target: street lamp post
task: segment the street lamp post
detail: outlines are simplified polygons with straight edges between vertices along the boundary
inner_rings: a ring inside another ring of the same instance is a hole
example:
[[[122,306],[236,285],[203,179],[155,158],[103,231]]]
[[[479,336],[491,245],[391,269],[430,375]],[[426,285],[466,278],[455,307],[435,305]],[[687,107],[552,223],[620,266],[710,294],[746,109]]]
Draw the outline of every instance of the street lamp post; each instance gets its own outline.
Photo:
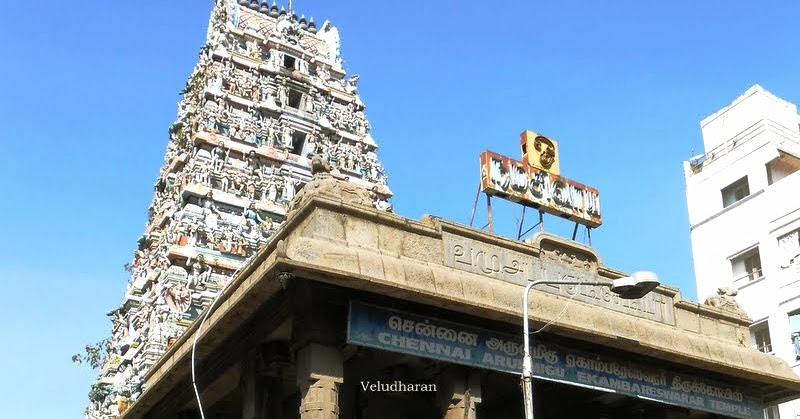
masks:
[[[622,299],[636,299],[641,298],[659,285],[658,277],[653,272],[642,271],[635,273],[631,276],[605,281],[582,281],[544,280],[529,281],[524,290],[522,307],[523,317],[523,360],[522,367],[523,399],[526,419],[534,419],[532,377],[532,360],[530,352],[530,340],[528,311],[528,298],[530,290],[537,285],[574,285],[607,286]]]

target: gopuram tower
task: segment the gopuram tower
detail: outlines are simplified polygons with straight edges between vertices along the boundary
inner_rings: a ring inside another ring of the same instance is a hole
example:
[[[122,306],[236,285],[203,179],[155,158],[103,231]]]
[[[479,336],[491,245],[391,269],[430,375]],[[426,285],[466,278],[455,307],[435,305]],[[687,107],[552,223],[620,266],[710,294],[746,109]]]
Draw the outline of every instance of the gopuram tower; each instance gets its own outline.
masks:
[[[333,176],[367,187],[371,192],[377,208],[390,210],[386,174],[376,155],[376,146],[357,91],[358,75],[346,76],[341,63],[338,30],[327,22],[319,25],[292,10],[256,0],[217,0],[212,13],[206,43],[202,48],[198,62],[182,93],[177,120],[170,128],[165,163],[158,176],[146,226],[129,265],[130,279],[121,305],[110,313],[113,325],[97,382],[92,385],[85,418],[115,418],[143,392],[144,374],[203,311],[235,273],[282,224],[290,201],[311,177],[310,155],[318,155],[330,162]]]

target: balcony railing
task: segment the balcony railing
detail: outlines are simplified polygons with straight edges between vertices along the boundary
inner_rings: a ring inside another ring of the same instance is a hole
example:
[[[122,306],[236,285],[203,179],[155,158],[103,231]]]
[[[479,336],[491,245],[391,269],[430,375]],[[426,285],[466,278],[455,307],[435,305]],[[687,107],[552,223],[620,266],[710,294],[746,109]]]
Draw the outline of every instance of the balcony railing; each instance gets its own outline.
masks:
[[[744,129],[728,140],[702,155],[696,157],[690,160],[691,169],[694,174],[699,173],[706,166],[712,162],[719,159],[738,147],[746,143],[760,134],[765,132],[769,132],[778,136],[778,138],[796,138],[794,133],[791,129],[778,124],[771,120],[767,119],[762,119]]]
[[[755,347],[758,351],[766,353],[772,353],[772,348],[771,343],[765,343],[763,344],[764,345],[760,344],[755,345]]]
[[[762,279],[763,277],[763,270],[759,268],[742,274],[733,278],[732,282],[736,284],[740,287],[746,285],[747,283]]]

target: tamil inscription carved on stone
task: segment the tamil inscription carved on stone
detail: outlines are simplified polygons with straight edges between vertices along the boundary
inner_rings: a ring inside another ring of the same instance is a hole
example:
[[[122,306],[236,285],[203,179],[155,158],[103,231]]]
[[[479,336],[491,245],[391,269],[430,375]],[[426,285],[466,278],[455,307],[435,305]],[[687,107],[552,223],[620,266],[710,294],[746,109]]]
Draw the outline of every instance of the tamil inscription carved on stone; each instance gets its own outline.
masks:
[[[535,256],[445,232],[443,236],[444,250],[444,265],[457,269],[488,276],[497,279],[522,285],[531,280],[547,279],[557,281],[599,282],[609,280],[598,275],[593,269],[577,264],[560,262],[553,260],[542,260]],[[630,300],[621,299],[604,286],[584,285],[538,285],[536,289],[570,298],[616,311],[668,324],[674,325],[674,313],[673,298],[653,292],[640,299]]]

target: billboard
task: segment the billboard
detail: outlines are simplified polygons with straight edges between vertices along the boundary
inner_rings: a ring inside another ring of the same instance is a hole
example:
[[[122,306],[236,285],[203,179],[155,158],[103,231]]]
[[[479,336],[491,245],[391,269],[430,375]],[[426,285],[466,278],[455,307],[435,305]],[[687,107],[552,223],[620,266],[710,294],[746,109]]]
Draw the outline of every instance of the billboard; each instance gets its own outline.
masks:
[[[523,161],[518,161],[487,150],[480,155],[481,181],[481,190],[488,195],[496,196],[561,217],[592,228],[599,227],[602,223],[598,190],[559,175],[557,150],[555,142],[532,132],[527,131],[521,135],[523,154]],[[546,166],[555,170],[546,170]]]

